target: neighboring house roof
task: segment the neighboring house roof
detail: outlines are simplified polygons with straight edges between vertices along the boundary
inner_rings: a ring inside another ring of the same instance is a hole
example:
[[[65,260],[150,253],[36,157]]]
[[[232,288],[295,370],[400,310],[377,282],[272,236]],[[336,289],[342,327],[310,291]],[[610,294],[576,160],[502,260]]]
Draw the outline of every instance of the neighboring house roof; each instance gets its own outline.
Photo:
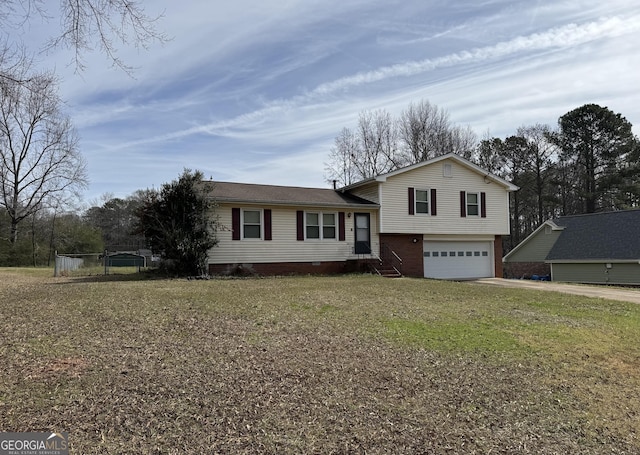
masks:
[[[359,197],[331,189],[325,189],[253,184],[222,182],[213,182],[213,189],[210,194],[213,199],[218,202],[232,202],[277,205],[350,207],[356,207],[377,208],[379,205]]]
[[[640,209],[560,217],[552,221],[558,226],[564,228],[562,232],[548,254],[546,259],[550,262],[572,260],[640,260]]]
[[[461,165],[484,176],[487,180],[492,181],[503,186],[509,191],[517,191],[519,187],[487,171],[473,163],[454,153],[450,153],[408,166],[374,177],[343,187],[339,191],[347,191],[351,189],[365,185],[372,182],[384,182],[388,178],[406,172],[426,166],[431,165],[444,160],[450,159],[456,161]]]

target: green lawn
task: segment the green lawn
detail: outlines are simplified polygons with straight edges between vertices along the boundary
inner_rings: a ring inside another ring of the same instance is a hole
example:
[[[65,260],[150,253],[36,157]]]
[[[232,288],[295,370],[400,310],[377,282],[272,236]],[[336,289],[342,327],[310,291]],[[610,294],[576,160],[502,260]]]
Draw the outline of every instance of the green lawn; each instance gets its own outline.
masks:
[[[69,431],[72,453],[534,453],[640,453],[640,305],[545,292],[415,279],[386,279],[369,275],[193,281],[148,279],[146,275],[52,278],[50,270],[0,269],[0,431]]]

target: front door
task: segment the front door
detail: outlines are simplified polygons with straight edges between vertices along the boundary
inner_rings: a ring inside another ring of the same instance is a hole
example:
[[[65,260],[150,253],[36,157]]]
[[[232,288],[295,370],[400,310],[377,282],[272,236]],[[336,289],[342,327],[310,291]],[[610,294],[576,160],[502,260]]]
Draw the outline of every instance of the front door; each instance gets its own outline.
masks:
[[[354,213],[355,223],[355,254],[371,254],[370,224],[370,213]]]

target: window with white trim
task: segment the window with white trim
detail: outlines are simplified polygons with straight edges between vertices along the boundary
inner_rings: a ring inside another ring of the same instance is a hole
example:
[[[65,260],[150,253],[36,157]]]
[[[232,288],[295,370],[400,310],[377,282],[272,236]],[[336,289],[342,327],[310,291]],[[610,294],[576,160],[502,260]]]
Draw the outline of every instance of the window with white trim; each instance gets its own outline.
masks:
[[[479,193],[472,193],[466,192],[466,212],[467,216],[480,216],[480,197]]]
[[[429,214],[430,194],[430,190],[425,190],[415,189],[415,214]]]
[[[322,213],[322,235],[324,239],[336,239],[336,218],[337,218],[335,213]]]
[[[242,221],[241,219],[243,239],[262,239],[262,210],[251,210],[243,209],[242,212]]]
[[[305,212],[305,233],[306,239],[316,239],[320,240],[325,239],[329,240],[330,239],[335,240],[337,237],[337,217],[336,213],[314,212]]]

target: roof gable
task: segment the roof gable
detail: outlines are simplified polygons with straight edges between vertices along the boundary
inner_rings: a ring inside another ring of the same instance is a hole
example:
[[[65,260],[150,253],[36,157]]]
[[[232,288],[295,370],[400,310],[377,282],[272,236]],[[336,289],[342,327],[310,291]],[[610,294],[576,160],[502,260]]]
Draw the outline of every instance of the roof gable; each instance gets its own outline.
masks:
[[[535,238],[542,233],[543,229],[549,228],[553,231],[560,231],[565,228],[559,226],[555,224],[553,220],[548,220],[543,223],[523,240],[506,254],[503,258],[503,262],[509,262],[513,258],[518,255],[519,251],[527,247],[530,242],[535,242]],[[549,249],[540,253],[546,256],[550,250],[550,247]]]
[[[454,153],[449,153],[437,157],[408,166],[355,183],[342,188],[341,191],[346,191],[374,182],[385,182],[387,178],[418,169],[426,166],[430,166],[445,160],[452,160],[487,179],[496,183],[502,186],[508,191],[517,191],[519,187],[487,171],[473,163]]]

